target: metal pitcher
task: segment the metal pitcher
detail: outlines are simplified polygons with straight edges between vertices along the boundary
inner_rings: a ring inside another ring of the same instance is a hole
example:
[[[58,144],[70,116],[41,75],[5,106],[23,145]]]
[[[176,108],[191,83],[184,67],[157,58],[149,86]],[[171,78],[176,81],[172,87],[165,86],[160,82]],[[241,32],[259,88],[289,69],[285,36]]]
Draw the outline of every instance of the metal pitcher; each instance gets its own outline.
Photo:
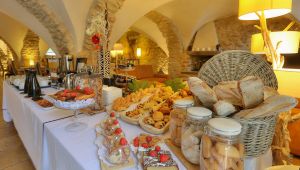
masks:
[[[63,79],[65,89],[74,89],[75,87],[75,74],[71,73],[67,74],[64,78],[64,81]]]

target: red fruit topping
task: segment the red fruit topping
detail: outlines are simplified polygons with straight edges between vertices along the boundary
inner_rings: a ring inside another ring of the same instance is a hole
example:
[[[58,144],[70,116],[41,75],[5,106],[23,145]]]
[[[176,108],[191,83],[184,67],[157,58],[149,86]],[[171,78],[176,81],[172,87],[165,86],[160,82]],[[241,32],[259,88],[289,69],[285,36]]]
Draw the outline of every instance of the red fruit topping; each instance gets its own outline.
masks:
[[[67,93],[71,92],[71,90],[70,89],[66,89],[62,92]]]
[[[151,136],[147,136],[146,139],[146,140],[148,143],[152,141],[152,137]]]
[[[155,146],[155,151],[157,151],[157,152],[161,150],[160,146]]]
[[[121,128],[117,128],[115,131],[115,135],[116,134],[118,135],[122,133],[122,129]]]
[[[76,97],[77,95],[77,93],[76,92],[72,92],[71,94],[70,92],[71,97]]]
[[[139,147],[139,139],[137,138],[136,137],[133,141],[134,148],[135,147]]]
[[[63,97],[67,97],[67,93],[65,92],[64,92],[60,95]]]
[[[84,93],[84,94],[91,95],[89,94],[93,94],[94,91],[92,91],[94,90],[88,87],[86,87],[83,89]]]
[[[119,123],[118,120],[114,120],[113,123],[115,125],[117,125]]]
[[[141,146],[144,148],[148,148],[149,147],[147,143],[143,143]]]
[[[78,85],[75,87],[76,90],[80,90],[81,89],[80,85]]]
[[[115,117],[115,113],[113,112],[111,112],[110,115],[110,117]]]
[[[127,140],[125,138],[121,138],[120,141],[120,145],[124,146],[125,145],[127,144]]]
[[[160,162],[166,162],[170,159],[169,155],[161,154],[159,158],[160,160]]]
[[[154,150],[153,150],[149,152],[149,155],[152,157],[157,157],[157,152]]]

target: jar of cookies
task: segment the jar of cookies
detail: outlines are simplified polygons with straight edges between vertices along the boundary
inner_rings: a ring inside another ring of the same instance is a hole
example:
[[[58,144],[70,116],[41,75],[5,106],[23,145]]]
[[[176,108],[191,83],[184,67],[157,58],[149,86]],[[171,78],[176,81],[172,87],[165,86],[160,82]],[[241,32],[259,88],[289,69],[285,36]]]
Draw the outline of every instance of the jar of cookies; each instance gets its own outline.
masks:
[[[240,140],[240,136],[242,127],[240,123],[232,119],[224,118],[213,118],[208,121],[208,125],[205,128],[205,132],[201,140],[200,163],[200,170],[209,170],[213,169],[224,170],[230,169],[235,170],[240,170],[244,169],[244,164],[243,160],[244,156],[244,146]]]
[[[207,123],[207,122],[212,116],[212,111],[203,107],[191,107],[187,109],[187,115],[185,121],[184,121],[182,126],[181,143],[181,150],[185,158],[191,163],[195,164],[199,164],[200,148],[200,146],[201,138],[204,132],[204,128]]]
[[[177,99],[179,100],[175,100],[173,105],[173,109],[170,114],[171,117],[170,124],[171,140],[175,146],[181,147],[181,130],[182,124],[185,119],[187,111],[188,108],[193,106],[194,102],[193,99]]]

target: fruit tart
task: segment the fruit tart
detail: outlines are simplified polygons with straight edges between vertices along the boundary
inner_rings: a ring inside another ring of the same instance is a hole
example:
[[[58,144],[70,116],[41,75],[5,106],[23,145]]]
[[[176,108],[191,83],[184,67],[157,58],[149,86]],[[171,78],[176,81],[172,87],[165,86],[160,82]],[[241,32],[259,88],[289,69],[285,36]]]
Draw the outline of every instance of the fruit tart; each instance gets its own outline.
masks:
[[[152,149],[153,150],[144,151],[143,154],[142,161],[143,169],[146,170],[164,170],[162,169],[171,170],[179,170],[177,163],[172,159],[172,156],[170,152],[169,151]]]
[[[161,142],[162,142],[161,138],[158,136],[154,136],[146,134],[140,134],[140,135],[134,138],[132,142],[133,146],[137,148],[140,147],[147,149],[148,148],[152,148],[159,144]]]
[[[64,101],[72,101],[85,100],[91,98],[92,98],[96,95],[95,94],[92,88],[86,87],[82,89],[81,90],[78,86],[76,89],[66,89],[58,92],[53,95],[49,95],[53,98],[57,100]]]

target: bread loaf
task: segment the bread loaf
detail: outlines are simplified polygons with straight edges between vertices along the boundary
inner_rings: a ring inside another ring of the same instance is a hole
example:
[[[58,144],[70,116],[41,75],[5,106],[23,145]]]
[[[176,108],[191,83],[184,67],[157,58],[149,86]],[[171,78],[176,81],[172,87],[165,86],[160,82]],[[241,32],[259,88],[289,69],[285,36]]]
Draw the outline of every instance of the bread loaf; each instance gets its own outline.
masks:
[[[217,85],[213,87],[213,89],[218,99],[219,100],[223,100],[228,102],[234,105],[239,106],[243,106],[242,101],[242,97],[240,92],[238,88],[238,82],[236,81],[224,81],[226,82],[221,82]]]
[[[263,117],[274,114],[279,113],[290,110],[296,106],[298,102],[295,98],[289,96],[281,95],[276,95],[268,98],[261,104],[257,107],[253,109],[250,109],[246,111],[245,110],[238,113],[233,117],[238,118],[247,118],[247,119],[259,117]]]
[[[237,111],[237,108],[236,110],[235,106],[228,102],[227,101],[219,100],[218,102],[213,105],[213,109],[216,114],[220,116],[227,116]]]
[[[263,102],[264,98],[264,93],[263,89],[264,85],[262,80],[260,78],[252,76],[249,76],[239,81],[238,85],[240,92],[242,96],[242,100],[243,106],[245,109],[253,108]]]
[[[200,101],[203,105],[204,106],[210,108],[217,102],[217,97],[215,93],[205,82],[200,79],[196,77],[189,77],[188,80],[188,84],[191,91],[194,95],[198,97]]]
[[[268,98],[269,97],[276,95],[280,94],[277,92],[278,91],[272,88],[273,87],[264,86],[264,100]]]

